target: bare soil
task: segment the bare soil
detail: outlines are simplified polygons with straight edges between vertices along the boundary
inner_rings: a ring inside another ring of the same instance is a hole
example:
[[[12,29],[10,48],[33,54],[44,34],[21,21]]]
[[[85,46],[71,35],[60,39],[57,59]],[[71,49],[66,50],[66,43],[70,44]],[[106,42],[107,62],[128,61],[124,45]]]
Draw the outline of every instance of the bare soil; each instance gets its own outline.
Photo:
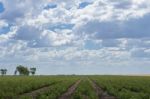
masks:
[[[97,85],[95,81],[91,81],[90,79],[90,81],[92,85],[92,86],[96,92],[96,93],[99,98],[100,99],[118,99],[115,97],[110,95],[105,91],[101,89],[103,88],[101,88]]]
[[[70,87],[67,91],[68,92],[66,92],[59,97],[59,99],[70,99],[72,94],[73,94],[78,85],[81,81],[82,80],[78,80],[77,82]]]
[[[82,98],[85,99],[89,99],[88,96],[84,95],[82,95]]]

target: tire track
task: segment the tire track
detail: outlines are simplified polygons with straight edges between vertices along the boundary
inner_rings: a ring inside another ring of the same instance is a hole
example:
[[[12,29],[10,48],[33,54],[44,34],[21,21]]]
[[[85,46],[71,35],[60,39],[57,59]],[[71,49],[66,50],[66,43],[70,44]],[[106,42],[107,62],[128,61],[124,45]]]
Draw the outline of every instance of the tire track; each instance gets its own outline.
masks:
[[[92,86],[96,92],[96,93],[99,98],[100,99],[118,99],[116,97],[109,95],[106,91],[102,90],[103,89],[99,87],[96,83],[96,81],[88,80],[91,82]]]
[[[77,87],[81,81],[82,80],[78,80],[77,82],[70,87],[67,91],[68,92],[66,92],[59,97],[59,99],[70,99],[72,94],[73,94]]]

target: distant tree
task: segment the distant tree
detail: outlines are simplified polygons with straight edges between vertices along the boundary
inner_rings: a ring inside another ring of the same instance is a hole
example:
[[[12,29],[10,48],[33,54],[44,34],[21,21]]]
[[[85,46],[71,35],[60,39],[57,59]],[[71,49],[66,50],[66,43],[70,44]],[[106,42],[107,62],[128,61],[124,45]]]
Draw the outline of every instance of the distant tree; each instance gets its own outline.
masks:
[[[14,75],[17,75],[17,70],[15,70]]]
[[[4,75],[8,74],[7,73],[7,69],[4,69]]]
[[[28,68],[21,65],[20,65],[16,67],[15,75],[18,71],[20,75],[29,75],[30,72],[29,72]],[[16,71],[17,71],[17,72],[16,73]]]
[[[30,68],[30,72],[33,76],[34,74],[35,76],[36,68]]]
[[[0,69],[1,74],[2,76],[7,74],[7,69]]]

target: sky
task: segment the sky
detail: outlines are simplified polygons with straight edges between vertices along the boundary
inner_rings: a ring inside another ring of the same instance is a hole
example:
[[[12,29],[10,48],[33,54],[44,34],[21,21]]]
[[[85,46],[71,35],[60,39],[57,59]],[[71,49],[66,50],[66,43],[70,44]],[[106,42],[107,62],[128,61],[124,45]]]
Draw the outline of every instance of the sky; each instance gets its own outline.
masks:
[[[29,67],[37,67],[37,74],[95,74],[150,74],[150,0],[0,0],[0,68],[4,68],[8,69],[8,74],[13,74],[14,71],[17,65],[23,65]]]

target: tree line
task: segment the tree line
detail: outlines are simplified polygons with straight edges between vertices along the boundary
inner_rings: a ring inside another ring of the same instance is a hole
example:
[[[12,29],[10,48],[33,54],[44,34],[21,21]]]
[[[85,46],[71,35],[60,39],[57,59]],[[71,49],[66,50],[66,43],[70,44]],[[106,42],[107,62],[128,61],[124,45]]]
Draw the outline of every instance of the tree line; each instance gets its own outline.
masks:
[[[36,69],[35,67],[30,68],[30,69],[24,66],[20,65],[18,66],[17,66],[15,70],[14,75],[18,75],[16,74],[19,73],[19,75],[27,75],[25,76],[31,75],[29,74],[35,75]],[[7,69],[0,69],[0,74],[3,76],[7,74]]]

